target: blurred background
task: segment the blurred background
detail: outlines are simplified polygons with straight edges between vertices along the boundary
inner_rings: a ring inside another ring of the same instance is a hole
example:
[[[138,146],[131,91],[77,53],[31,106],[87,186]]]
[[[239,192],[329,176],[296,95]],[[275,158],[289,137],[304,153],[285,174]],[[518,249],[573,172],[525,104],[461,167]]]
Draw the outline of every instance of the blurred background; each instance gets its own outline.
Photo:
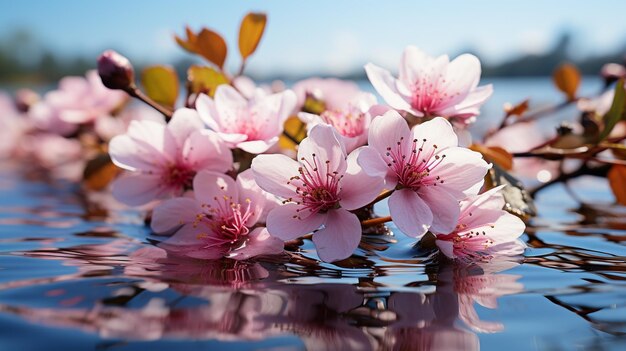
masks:
[[[186,24],[196,31],[204,25],[222,34],[228,41],[231,51],[227,60],[230,71],[234,72],[239,65],[236,41],[240,19],[249,11],[263,11],[269,14],[268,27],[259,49],[250,61],[247,73],[258,80],[286,79],[291,80],[314,75],[329,75],[355,79],[364,78],[363,64],[372,61],[395,72],[403,48],[411,43],[434,55],[446,53],[453,57],[464,52],[475,53],[482,60],[484,77],[547,76],[562,60],[576,63],[584,74],[596,74],[604,62],[622,62],[626,49],[626,2],[617,0],[597,2],[583,1],[525,1],[521,2],[467,1],[442,1],[438,2],[412,1],[383,2],[370,0],[262,1],[182,1],[146,0],[73,1],[67,0],[47,1],[23,0],[3,4],[0,13],[0,87],[12,89],[22,86],[45,86],[68,74],[82,75],[86,70],[95,67],[95,59],[102,50],[112,48],[129,57],[137,67],[157,63],[169,63],[183,71],[195,58],[178,47],[173,39],[174,34],[182,35]]]

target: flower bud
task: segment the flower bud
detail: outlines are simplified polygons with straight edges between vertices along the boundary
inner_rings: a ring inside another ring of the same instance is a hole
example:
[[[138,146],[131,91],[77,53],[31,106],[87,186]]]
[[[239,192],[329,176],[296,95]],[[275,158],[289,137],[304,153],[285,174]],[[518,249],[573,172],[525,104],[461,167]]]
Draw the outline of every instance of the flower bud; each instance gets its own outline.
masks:
[[[126,90],[134,85],[134,70],[129,60],[115,51],[111,50],[107,50],[99,56],[97,61],[98,65],[98,73],[104,85],[110,89],[117,89]]]

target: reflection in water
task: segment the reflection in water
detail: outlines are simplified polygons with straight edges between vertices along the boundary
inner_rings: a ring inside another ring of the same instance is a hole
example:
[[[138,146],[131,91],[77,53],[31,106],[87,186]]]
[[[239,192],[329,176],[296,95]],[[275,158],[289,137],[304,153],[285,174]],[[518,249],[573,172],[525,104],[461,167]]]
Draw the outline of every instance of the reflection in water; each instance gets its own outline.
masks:
[[[501,295],[518,293],[523,289],[516,276],[497,272],[517,264],[495,262],[478,266],[459,266],[446,261],[439,264],[436,273],[436,289],[430,293],[363,288],[350,284],[291,284],[281,273],[281,263],[267,268],[258,263],[248,263],[229,260],[205,261],[169,256],[162,250],[148,245],[129,253],[138,244],[120,239],[105,244],[80,246],[56,250],[47,248],[30,252],[29,256],[45,259],[62,260],[63,264],[77,268],[77,272],[49,281],[33,280],[1,287],[5,289],[39,284],[40,296],[32,297],[47,300],[41,307],[21,303],[0,305],[0,310],[39,324],[75,328],[95,333],[104,338],[139,340],[153,340],[167,338],[234,340],[257,340],[286,335],[296,335],[310,350],[442,349],[479,350],[479,339],[474,332],[489,333],[502,331],[504,327],[500,322],[480,320],[474,308],[476,303],[489,308],[497,308],[496,299]],[[72,282],[81,278],[87,286],[72,287]],[[90,293],[94,286],[100,286],[99,294]],[[110,278],[125,278],[121,282]]]

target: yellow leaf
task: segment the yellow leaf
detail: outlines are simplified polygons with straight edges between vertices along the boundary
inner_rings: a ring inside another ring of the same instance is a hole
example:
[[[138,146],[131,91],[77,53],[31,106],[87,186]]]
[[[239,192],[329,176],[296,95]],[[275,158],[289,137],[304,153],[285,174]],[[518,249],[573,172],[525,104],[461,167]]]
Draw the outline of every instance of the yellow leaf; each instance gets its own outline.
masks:
[[[158,103],[172,108],[175,105],[179,91],[179,83],[178,78],[174,69],[168,66],[156,65],[158,66],[150,66],[143,70],[141,77],[141,81],[147,95],[152,99]]]
[[[620,165],[613,165],[609,171],[607,177],[609,181],[610,186],[615,196],[618,203],[622,205],[626,205],[626,166]]]
[[[509,152],[502,148],[497,146],[487,146],[479,144],[474,144],[470,146],[471,150],[475,151],[480,152],[487,161],[497,164],[502,168],[506,170],[511,170],[513,166],[513,156]]]
[[[281,135],[279,139],[279,146],[284,149],[288,149],[295,150],[297,145],[294,141],[301,142],[306,136],[306,127],[304,123],[296,116],[292,116],[287,119],[284,125],[284,133],[285,135]]]
[[[267,20],[267,16],[262,13],[248,13],[242,20],[239,33],[239,50],[243,60],[246,60],[256,49],[264,32]]]
[[[217,33],[205,27],[197,36],[194,47],[197,53],[220,68],[222,70],[227,54],[227,46],[225,40]]]
[[[210,67],[193,65],[188,68],[187,78],[191,92],[195,94],[204,93],[212,97],[214,96],[217,86],[224,84],[228,84],[229,82],[228,78],[220,72]]]
[[[577,90],[580,84],[581,79],[581,75],[577,67],[573,65],[568,63],[564,63],[557,67],[553,74],[553,80],[557,88],[565,94],[570,101],[575,99]]]

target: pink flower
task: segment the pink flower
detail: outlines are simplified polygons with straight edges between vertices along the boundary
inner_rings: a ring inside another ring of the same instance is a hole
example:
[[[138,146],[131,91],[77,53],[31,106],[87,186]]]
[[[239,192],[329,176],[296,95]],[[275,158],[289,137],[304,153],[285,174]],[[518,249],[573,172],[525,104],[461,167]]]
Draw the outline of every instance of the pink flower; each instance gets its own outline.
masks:
[[[239,148],[247,152],[257,154],[265,152],[276,143],[283,130],[283,124],[295,107],[295,94],[289,90],[280,93],[269,95],[260,92],[248,101],[239,92],[229,85],[220,85],[217,89],[214,99],[202,94],[197,98],[196,107],[202,120],[226,142],[232,147]]]
[[[325,125],[317,125],[311,129],[309,136],[299,144],[297,162],[284,155],[259,155],[252,161],[252,168],[257,182],[261,188],[283,199],[284,204],[271,211],[268,216],[267,225],[271,234],[283,240],[291,240],[314,231],[313,240],[320,258],[325,261],[335,261],[349,257],[360,242],[361,226],[358,217],[349,211],[360,208],[373,200],[383,190],[381,177],[369,176],[362,172],[356,161],[355,152],[346,160],[345,146],[332,127]]]
[[[172,237],[159,245],[164,248],[191,257],[203,259],[215,259],[227,257],[239,260],[265,254],[277,254],[283,251],[283,242],[269,235],[265,227],[256,226],[268,209],[277,204],[256,185],[250,169],[239,174],[236,182],[226,175],[210,171],[203,171],[197,174],[193,182],[194,198],[183,197],[166,200],[154,210],[152,228],[156,233],[164,233],[179,228]]]
[[[458,201],[471,194],[477,194],[483,183],[483,178],[490,167],[482,158],[480,154],[458,146],[457,137],[448,121],[439,117],[421,124],[410,130],[405,120],[396,111],[389,111],[384,115],[375,119],[370,127],[369,136],[369,145],[361,150],[358,160],[365,172],[374,175],[385,175],[387,187],[396,189],[389,199],[390,214],[399,230],[412,237],[420,237],[430,230],[441,232],[449,232],[453,230],[459,217]]]
[[[99,137],[104,140],[107,141],[118,135],[124,134],[133,120],[141,121],[142,120],[148,120],[163,124],[165,121],[163,115],[152,108],[145,105],[135,105],[127,107],[116,116],[103,116],[97,119],[94,124],[94,130]]]
[[[376,97],[371,94],[362,92],[357,95],[342,108],[332,110],[328,109],[319,115],[304,112],[300,112],[298,116],[303,122],[307,123],[309,130],[314,126],[318,124],[325,124],[333,126],[339,133],[342,140],[346,147],[348,154],[358,147],[367,144],[368,129],[374,115],[369,111],[376,105]]]
[[[59,83],[59,89],[47,93],[42,101],[34,105],[31,114],[37,126],[41,129],[65,135],[70,134],[76,130],[78,124],[91,123],[99,117],[108,115],[113,110],[121,105],[127,97],[126,93],[106,88],[95,70],[87,72],[86,77],[65,77]]]
[[[406,111],[416,116],[433,116],[454,117],[465,119],[478,115],[480,106],[492,95],[492,85],[478,87],[481,72],[480,61],[472,54],[463,54],[450,62],[448,56],[444,55],[434,58],[421,51],[413,46],[408,46],[403,53],[399,69],[399,78],[394,78],[388,71],[370,63],[364,67],[370,81],[376,90],[390,106],[398,110]]]
[[[362,93],[356,83],[352,81],[343,80],[332,78],[308,78],[297,83],[292,87],[297,97],[297,107],[300,111],[304,106],[308,97],[324,103],[324,110],[330,110],[345,109],[350,101],[351,101],[357,96]]]
[[[205,129],[195,110],[188,109],[178,109],[168,125],[148,120],[132,121],[126,134],[114,137],[110,142],[109,151],[112,161],[118,166],[134,173],[118,179],[113,183],[113,194],[119,200],[131,206],[145,204],[153,200],[180,195],[191,186],[193,178],[199,170],[209,170],[224,172],[232,168],[232,153],[214,132]]]
[[[480,195],[471,196],[461,202],[460,207],[461,211],[458,223],[453,231],[449,233],[434,232],[437,237],[436,244],[447,257],[464,261],[488,260],[496,256],[510,256],[522,254],[526,245],[518,239],[525,229],[525,224],[521,219],[503,210],[505,204],[504,197],[498,192],[505,186],[499,186]]]

